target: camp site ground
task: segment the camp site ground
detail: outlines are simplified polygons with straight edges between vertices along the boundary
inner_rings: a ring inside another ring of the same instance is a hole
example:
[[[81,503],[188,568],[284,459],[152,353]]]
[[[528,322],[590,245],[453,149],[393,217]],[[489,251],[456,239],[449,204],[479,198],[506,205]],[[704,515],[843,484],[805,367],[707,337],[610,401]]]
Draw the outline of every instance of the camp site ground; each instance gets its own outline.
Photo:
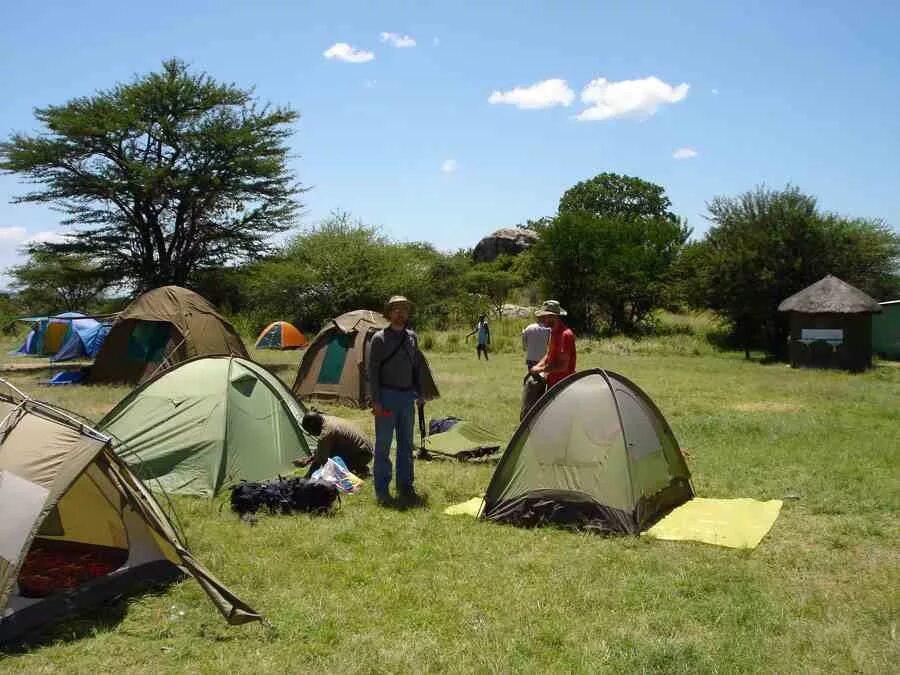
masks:
[[[745,551],[628,536],[602,537],[548,528],[524,529],[442,514],[444,508],[483,493],[494,469],[491,464],[416,463],[416,484],[427,499],[427,508],[400,511],[377,508],[369,484],[361,494],[346,497],[332,517],[260,515],[255,526],[243,523],[227,509],[227,492],[212,500],[173,496],[172,503],[193,553],[221,580],[267,618],[270,624],[228,627],[192,580],[122,599],[57,627],[29,649],[0,656],[0,671],[7,672],[336,672],[892,672],[898,659],[897,623],[900,612],[900,550],[898,546],[900,370],[883,361],[863,374],[789,368],[713,349],[703,340],[674,335],[671,339],[580,341],[579,368],[602,367],[621,373],[642,387],[660,408],[683,448],[698,496],[785,499],[780,516],[757,549]],[[518,352],[495,353],[489,365],[475,360],[474,351],[450,351],[446,335],[437,335],[429,358],[443,397],[428,408],[429,417],[460,415],[508,439],[517,425],[523,362]],[[3,373],[20,389],[97,421],[131,390],[119,385],[44,387],[51,370]],[[251,357],[266,364],[290,387],[300,353],[249,350]],[[364,410],[324,405],[327,410],[348,418],[371,437],[371,417]],[[7,364],[16,339],[5,337],[3,363]]]

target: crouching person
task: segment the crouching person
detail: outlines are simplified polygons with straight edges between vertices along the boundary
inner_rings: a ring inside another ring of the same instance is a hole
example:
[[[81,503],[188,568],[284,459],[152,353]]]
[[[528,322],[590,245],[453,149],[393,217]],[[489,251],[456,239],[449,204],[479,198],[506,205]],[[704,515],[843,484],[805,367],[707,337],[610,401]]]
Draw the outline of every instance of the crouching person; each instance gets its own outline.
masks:
[[[340,457],[351,472],[361,477],[369,476],[369,466],[373,458],[373,449],[368,440],[348,422],[336,416],[324,415],[317,412],[310,412],[303,415],[302,426],[306,432],[317,438],[317,449],[315,454],[307,458],[295,460],[295,466],[309,466],[307,477],[327,462],[329,458]]]

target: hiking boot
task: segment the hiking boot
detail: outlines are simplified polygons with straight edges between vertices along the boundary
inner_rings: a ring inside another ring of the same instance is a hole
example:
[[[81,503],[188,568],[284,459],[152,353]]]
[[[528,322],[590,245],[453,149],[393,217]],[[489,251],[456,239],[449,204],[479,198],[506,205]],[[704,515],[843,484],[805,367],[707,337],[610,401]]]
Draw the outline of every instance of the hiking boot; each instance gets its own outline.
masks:
[[[392,499],[390,494],[386,494],[382,495],[376,494],[376,501],[378,505],[383,507],[392,505]]]
[[[411,487],[407,487],[398,489],[398,496],[400,503],[403,507],[420,507],[426,505],[426,500]]]

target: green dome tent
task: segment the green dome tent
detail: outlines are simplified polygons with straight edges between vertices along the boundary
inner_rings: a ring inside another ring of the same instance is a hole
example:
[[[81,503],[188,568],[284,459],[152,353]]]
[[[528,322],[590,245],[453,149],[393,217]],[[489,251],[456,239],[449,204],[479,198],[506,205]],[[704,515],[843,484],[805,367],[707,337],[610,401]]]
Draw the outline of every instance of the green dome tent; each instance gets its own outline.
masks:
[[[609,532],[638,533],[676,506],[693,498],[690,475],[678,444],[662,414],[642,390],[626,378],[611,371],[593,369],[577,373],[556,384],[533,406],[518,427],[495,471],[484,499],[483,518],[526,526],[550,523]]]
[[[223,488],[243,480],[265,480],[293,470],[292,460],[310,455],[312,439],[306,436],[300,426],[304,410],[279,380],[259,364],[237,357],[198,357],[182,363],[150,380],[132,392],[101,420],[99,428],[116,440],[115,450],[137,475],[151,486],[160,485],[166,492],[211,497]]]

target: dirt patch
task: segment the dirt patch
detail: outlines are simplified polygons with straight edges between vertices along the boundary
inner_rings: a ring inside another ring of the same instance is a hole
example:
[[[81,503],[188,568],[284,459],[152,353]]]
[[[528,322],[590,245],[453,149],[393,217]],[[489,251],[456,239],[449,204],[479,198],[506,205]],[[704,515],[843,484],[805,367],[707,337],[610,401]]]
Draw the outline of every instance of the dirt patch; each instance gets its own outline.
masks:
[[[781,402],[767,401],[759,401],[757,402],[746,402],[733,405],[732,409],[743,412],[798,412],[802,409],[801,405]]]

